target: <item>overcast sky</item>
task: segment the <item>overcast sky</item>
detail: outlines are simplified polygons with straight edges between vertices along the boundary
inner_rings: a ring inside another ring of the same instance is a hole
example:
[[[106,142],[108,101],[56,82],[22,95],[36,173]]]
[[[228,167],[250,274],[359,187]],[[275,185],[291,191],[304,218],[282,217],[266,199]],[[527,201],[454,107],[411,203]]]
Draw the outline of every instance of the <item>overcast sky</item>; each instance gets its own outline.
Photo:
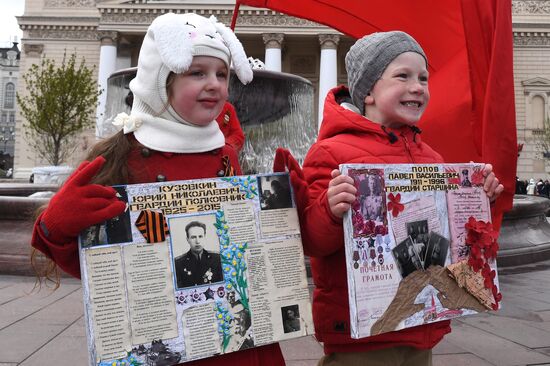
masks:
[[[22,36],[22,32],[19,28],[15,16],[22,15],[24,11],[24,0],[0,0],[0,46],[3,47],[11,46],[10,42],[13,38],[13,36],[17,36],[19,41]]]

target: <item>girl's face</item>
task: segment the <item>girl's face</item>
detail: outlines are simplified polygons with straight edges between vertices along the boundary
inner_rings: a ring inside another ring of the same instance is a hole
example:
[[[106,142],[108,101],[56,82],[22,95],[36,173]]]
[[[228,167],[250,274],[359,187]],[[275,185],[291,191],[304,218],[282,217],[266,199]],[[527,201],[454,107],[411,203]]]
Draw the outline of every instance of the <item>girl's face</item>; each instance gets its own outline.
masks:
[[[175,79],[170,88],[169,97],[169,101],[173,109],[177,112],[180,117],[189,122],[199,126],[203,126],[207,125],[219,115],[228,96],[228,86],[229,74],[225,63],[220,59],[214,57],[204,56],[195,56],[188,70],[184,73],[176,75]]]

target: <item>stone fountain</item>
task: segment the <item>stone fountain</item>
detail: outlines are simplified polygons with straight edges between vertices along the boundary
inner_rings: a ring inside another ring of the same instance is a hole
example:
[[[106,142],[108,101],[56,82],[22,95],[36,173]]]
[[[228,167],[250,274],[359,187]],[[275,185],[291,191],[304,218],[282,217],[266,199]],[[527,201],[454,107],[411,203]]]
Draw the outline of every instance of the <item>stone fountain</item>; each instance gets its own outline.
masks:
[[[550,259],[550,225],[546,215],[550,207],[550,200],[544,197],[525,195],[514,195],[513,208],[505,214],[503,220],[498,241],[500,248],[497,262],[499,267],[507,267],[527,264]]]
[[[34,272],[30,264],[30,256],[31,250],[30,243],[33,225],[37,210],[48,202],[49,198],[30,196],[39,192],[53,192],[58,189],[58,185],[46,184],[16,183],[1,183],[0,189],[0,274],[25,275],[33,275]]]

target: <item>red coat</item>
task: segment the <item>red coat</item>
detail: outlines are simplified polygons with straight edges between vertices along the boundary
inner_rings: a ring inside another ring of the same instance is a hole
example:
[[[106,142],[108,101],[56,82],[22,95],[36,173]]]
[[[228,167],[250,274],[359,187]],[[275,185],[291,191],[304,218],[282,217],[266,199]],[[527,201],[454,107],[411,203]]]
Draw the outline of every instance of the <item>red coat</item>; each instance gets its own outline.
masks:
[[[233,147],[238,154],[244,145],[245,137],[242,129],[236,112],[232,104],[228,102],[226,102],[223,109],[219,115],[216,120],[221,130],[225,137],[226,144]]]
[[[228,156],[232,165],[235,169],[235,175],[240,175],[241,171],[235,151],[227,146],[210,152],[188,154],[168,153],[157,152],[149,149],[137,148],[132,151],[128,159],[129,168],[132,175],[129,184],[154,182],[161,180],[169,181],[208,178],[219,176],[223,176],[224,168],[222,157]],[[278,344],[271,344],[265,346],[231,353],[214,358],[210,358],[181,364],[187,366],[214,366],[220,364],[250,366],[280,366],[285,364],[280,348]],[[53,243],[47,239],[39,225],[40,216],[35,225],[31,244],[53,260],[64,271],[75,277],[80,278],[80,271],[77,238],[66,244]]]
[[[345,87],[334,88],[328,95],[324,107],[324,117],[317,141],[310,149],[305,159],[303,169],[309,186],[311,202],[304,212],[302,226],[307,231],[304,236],[304,252],[311,257],[311,264],[314,282],[316,286],[313,297],[313,315],[317,338],[324,343],[325,353],[340,352],[357,352],[397,346],[411,346],[424,349],[434,347],[450,329],[450,321],[444,321],[356,340],[350,337],[350,320],[342,220],[333,216],[329,208],[326,196],[331,171],[338,168],[339,164],[348,163],[438,163],[443,161],[441,156],[420,140],[420,136],[408,127],[383,130],[380,125],[372,122],[359,115],[340,106],[336,100],[348,93]]]

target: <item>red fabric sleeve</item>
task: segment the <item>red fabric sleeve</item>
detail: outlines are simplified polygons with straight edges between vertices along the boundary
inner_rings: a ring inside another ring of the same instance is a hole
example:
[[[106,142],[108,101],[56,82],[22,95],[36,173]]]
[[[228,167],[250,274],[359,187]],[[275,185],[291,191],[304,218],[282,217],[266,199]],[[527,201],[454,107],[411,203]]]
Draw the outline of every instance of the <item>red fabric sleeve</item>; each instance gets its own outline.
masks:
[[[319,257],[331,255],[343,247],[344,241],[342,219],[336,217],[331,213],[326,196],[329,182],[331,179],[331,171],[338,168],[338,162],[323,148],[314,145],[310,150],[305,158],[303,170],[310,189],[310,203],[303,213],[302,217],[304,221],[302,227],[306,232],[304,243],[304,251],[306,255]]]

